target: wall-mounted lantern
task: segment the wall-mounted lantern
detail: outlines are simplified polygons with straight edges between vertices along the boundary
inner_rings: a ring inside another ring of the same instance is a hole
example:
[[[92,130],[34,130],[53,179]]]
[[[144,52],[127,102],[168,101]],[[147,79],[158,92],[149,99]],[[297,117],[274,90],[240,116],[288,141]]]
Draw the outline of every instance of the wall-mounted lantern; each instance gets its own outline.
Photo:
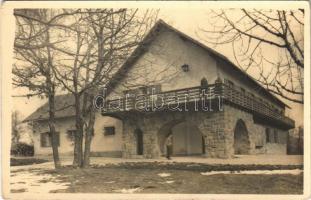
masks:
[[[183,64],[181,67],[184,72],[188,72],[189,70],[189,65],[187,64]]]

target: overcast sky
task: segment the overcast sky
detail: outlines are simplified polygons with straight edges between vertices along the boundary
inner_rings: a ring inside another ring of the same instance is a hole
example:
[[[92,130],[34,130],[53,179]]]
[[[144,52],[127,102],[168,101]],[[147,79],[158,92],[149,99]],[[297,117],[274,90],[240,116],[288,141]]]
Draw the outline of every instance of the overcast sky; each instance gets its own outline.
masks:
[[[200,33],[200,39],[198,36],[199,28],[208,28],[207,17],[208,10],[198,9],[194,10],[184,9],[161,9],[158,17],[162,19],[166,22],[174,27],[196,39],[204,43],[202,40],[202,36]],[[31,99],[23,98],[13,98],[13,109],[21,112],[24,117],[26,117],[33,112],[40,106],[46,102],[46,100],[42,100],[38,98],[29,98]],[[303,106],[299,104],[295,104],[285,100],[283,101],[292,107],[292,110],[287,110],[287,114],[296,121],[296,125],[303,125]],[[231,45],[225,46],[218,46],[216,49],[217,51],[226,56],[232,61],[234,61]],[[14,90],[12,95],[19,93],[23,90]]]

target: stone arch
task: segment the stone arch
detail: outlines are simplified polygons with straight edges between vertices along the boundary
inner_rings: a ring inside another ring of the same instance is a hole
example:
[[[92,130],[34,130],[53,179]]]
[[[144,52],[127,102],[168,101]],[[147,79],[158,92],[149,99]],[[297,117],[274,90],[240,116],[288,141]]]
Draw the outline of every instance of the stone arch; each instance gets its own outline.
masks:
[[[178,120],[173,120],[164,124],[159,130],[157,136],[158,134],[158,143],[160,150],[160,152],[163,156],[165,153],[165,143],[168,136],[172,134],[172,132],[171,131],[174,126],[182,122],[184,122],[184,120],[180,120],[182,119]]]
[[[250,143],[249,134],[245,123],[242,119],[238,119],[240,120],[237,120],[234,130],[234,145],[233,143],[234,150],[234,154],[249,154],[250,152]]]
[[[172,150],[173,155],[180,155],[184,156],[191,155],[201,155],[205,153],[205,145],[203,133],[200,130],[195,124],[188,120],[174,120],[167,123],[161,127],[158,133],[158,139],[160,150],[162,155],[166,155],[166,140],[171,134],[172,136],[173,152]]]

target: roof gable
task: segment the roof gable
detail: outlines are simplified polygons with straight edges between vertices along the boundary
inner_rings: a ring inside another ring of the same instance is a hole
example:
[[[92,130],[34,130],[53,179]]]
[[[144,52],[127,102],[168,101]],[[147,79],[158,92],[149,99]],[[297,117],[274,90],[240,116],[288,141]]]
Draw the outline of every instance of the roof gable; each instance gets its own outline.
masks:
[[[203,49],[212,56],[217,59],[220,59],[225,62],[229,64],[224,67],[229,67],[246,80],[250,82],[255,86],[260,89],[261,92],[273,101],[284,107],[284,106],[289,107],[283,102],[278,98],[272,94],[268,91],[253,78],[243,71],[232,62],[228,58],[214,50],[202,43],[196,40],[182,32],[169,25],[162,20],[158,20],[149,32],[120,68],[109,82],[106,87],[108,89],[107,92],[110,93],[123,78],[128,71],[135,63],[144,53],[159,34],[162,29],[173,32],[183,39],[186,40]],[[74,116],[75,115],[75,111],[73,106],[74,102],[74,97],[70,93],[65,95],[60,95],[55,97],[55,101],[56,113],[55,117],[58,118]],[[46,103],[40,107],[33,113],[24,120],[25,121],[44,120],[48,119],[48,103]]]
[[[224,66],[229,68],[242,77],[247,81],[248,81],[262,92],[266,96],[271,100],[283,107],[291,108],[287,105],[277,97],[271,93],[260,84],[252,77],[242,70],[232,62],[225,56],[219,53],[211,48],[178,30],[166,23],[162,20],[158,20],[157,22],[149,32],[143,40],[126,61],[120,68],[111,81],[107,85],[108,92],[111,92],[114,88],[122,79],[127,72],[144,53],[149,47],[155,39],[159,34],[161,30],[165,29],[166,31],[170,31],[176,34],[184,40],[188,41],[197,46],[205,50],[210,55],[216,59],[219,59],[227,63],[228,65]]]

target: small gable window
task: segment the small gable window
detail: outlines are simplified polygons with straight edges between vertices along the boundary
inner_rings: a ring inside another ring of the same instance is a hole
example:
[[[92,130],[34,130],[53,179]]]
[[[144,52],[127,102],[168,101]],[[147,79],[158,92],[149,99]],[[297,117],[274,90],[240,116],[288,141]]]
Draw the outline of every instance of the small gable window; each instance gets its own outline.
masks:
[[[105,137],[106,136],[115,135],[115,127],[113,126],[107,126],[109,127],[104,127],[104,131],[103,129],[104,132]]]
[[[201,79],[201,87],[205,87],[204,88],[208,87],[208,82],[206,78],[205,77]]]

